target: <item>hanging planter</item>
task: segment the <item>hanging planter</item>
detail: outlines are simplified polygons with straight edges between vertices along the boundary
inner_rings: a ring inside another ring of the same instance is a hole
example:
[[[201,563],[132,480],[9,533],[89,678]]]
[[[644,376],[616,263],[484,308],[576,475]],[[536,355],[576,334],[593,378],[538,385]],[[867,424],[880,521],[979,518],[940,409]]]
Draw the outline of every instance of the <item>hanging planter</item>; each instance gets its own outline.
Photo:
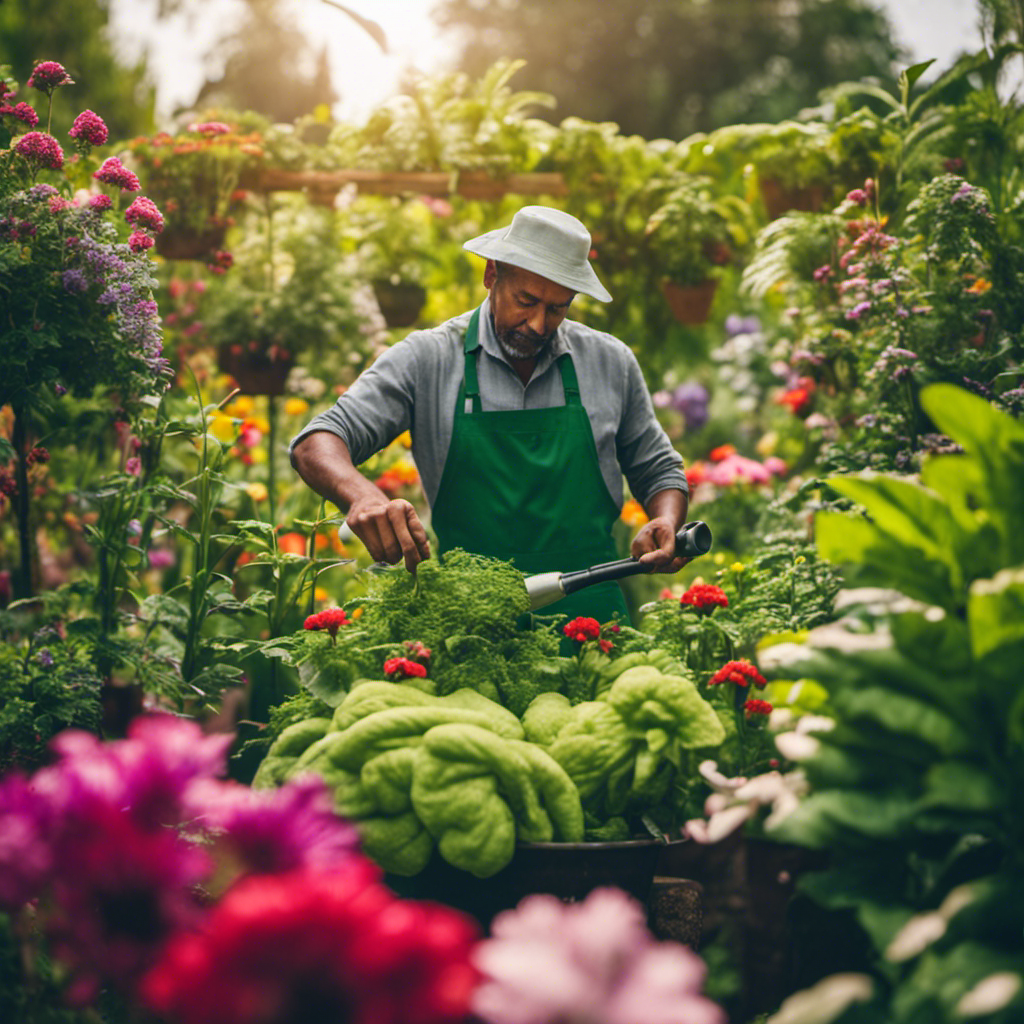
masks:
[[[268,350],[259,349],[251,350],[239,343],[223,343],[217,349],[218,365],[221,371],[232,376],[243,393],[254,395],[281,396],[284,392],[286,380],[295,363],[294,356],[286,350],[274,345]]]
[[[708,320],[718,285],[718,278],[709,278],[695,285],[683,285],[673,281],[666,280],[661,283],[662,292],[674,316],[679,323],[688,326],[696,326],[704,323]]]
[[[227,229],[225,225],[213,226],[201,230],[193,228],[168,226],[156,236],[155,247],[158,254],[169,260],[205,260],[213,253],[223,247]]]
[[[407,282],[394,283],[385,279],[377,279],[372,282],[373,289],[382,314],[389,328],[407,327],[415,324],[426,301],[426,291],[421,285]]]

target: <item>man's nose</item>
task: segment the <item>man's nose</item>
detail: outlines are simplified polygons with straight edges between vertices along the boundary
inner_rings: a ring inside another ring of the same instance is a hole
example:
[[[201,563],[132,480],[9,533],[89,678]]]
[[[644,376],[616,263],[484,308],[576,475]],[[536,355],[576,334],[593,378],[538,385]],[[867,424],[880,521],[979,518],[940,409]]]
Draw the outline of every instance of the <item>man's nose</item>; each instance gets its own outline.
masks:
[[[546,333],[546,312],[542,307],[530,309],[527,319],[527,324],[532,332],[538,336],[544,336]]]

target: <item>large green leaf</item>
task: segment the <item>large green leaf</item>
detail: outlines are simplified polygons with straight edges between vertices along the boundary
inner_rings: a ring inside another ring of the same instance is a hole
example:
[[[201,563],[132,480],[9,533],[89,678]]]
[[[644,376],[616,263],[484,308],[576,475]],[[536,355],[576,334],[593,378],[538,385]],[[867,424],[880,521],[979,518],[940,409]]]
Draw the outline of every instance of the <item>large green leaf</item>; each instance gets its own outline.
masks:
[[[812,794],[770,834],[772,838],[817,848],[826,848],[839,841],[848,841],[858,834],[868,840],[887,840],[902,837],[911,830],[918,807],[918,801],[907,793],[873,793],[856,790],[833,789]]]
[[[1024,567],[1004,569],[989,580],[977,580],[971,587],[968,602],[968,619],[972,652],[978,660],[1000,647],[1007,645],[1018,645],[1024,643]],[[1024,679],[1024,668],[1019,678]]]
[[[925,778],[926,792],[922,802],[929,807],[938,807],[971,812],[996,812],[1005,806],[1005,797],[999,785],[992,775],[976,765],[960,761],[951,760],[934,765],[928,771]]]
[[[973,749],[972,737],[956,721],[933,706],[923,701],[881,686],[868,686],[855,691],[846,692],[835,697],[835,705],[842,718],[870,718],[893,732],[920,738],[943,754],[949,755],[968,752]]]

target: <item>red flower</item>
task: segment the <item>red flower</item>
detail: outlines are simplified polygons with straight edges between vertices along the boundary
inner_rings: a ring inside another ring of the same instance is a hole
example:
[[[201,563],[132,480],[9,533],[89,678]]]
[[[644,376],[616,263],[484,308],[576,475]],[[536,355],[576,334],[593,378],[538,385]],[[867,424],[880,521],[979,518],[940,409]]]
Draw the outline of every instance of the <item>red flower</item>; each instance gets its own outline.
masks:
[[[614,648],[614,644],[612,641],[605,639],[599,639],[599,646],[603,653],[608,653]]]
[[[763,687],[767,685],[767,681],[759,672],[753,664],[744,658],[743,660],[729,661],[710,678],[709,685],[715,685],[730,682],[742,687],[746,687],[752,684],[758,687]]]
[[[469,959],[477,933],[472,921],[442,905],[398,900],[378,880],[379,871],[361,857],[339,871],[321,874],[304,872],[246,879],[220,901],[201,931],[176,936],[141,988],[145,1003],[157,1013],[184,1024],[289,1024],[295,1020],[345,1021],[355,1024],[452,1024],[465,1020],[478,976]]]
[[[716,606],[727,607],[729,603],[728,598],[724,591],[719,586],[708,584],[692,584],[680,599],[681,605],[691,605],[699,611],[711,611]]]
[[[767,716],[772,712],[773,708],[772,704],[766,700],[754,699],[748,699],[744,705],[744,710],[747,718],[749,719],[761,716]]]
[[[708,457],[714,462],[721,461],[728,457],[737,453],[736,446],[729,444],[723,444],[711,450]]]
[[[332,607],[307,617],[304,622],[304,630],[327,630],[332,638],[336,637],[339,627],[351,624],[344,609]]]
[[[577,617],[563,627],[564,634],[571,639],[579,643],[583,643],[589,640],[598,639],[600,635],[600,625],[596,619],[588,617]]]
[[[383,669],[386,676],[393,679],[416,677],[424,678],[428,675],[426,666],[410,659],[402,657],[388,659],[384,662]]]

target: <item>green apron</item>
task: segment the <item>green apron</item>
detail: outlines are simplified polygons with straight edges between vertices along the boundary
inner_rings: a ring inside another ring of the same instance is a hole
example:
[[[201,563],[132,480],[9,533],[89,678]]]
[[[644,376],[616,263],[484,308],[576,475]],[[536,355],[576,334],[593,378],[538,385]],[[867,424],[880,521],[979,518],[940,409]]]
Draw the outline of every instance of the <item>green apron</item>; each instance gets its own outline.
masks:
[[[430,518],[442,553],[455,547],[509,561],[526,574],[575,571],[618,558],[611,531],[620,514],[603,479],[589,418],[582,404],[573,363],[568,352],[557,359],[565,397],[565,406],[519,411],[482,411],[477,377],[479,308],[472,316],[464,341],[465,368],[454,415],[453,435]],[[620,584],[612,581],[589,587],[544,608],[539,615],[590,616],[603,623],[617,615],[625,625],[630,619]]]

